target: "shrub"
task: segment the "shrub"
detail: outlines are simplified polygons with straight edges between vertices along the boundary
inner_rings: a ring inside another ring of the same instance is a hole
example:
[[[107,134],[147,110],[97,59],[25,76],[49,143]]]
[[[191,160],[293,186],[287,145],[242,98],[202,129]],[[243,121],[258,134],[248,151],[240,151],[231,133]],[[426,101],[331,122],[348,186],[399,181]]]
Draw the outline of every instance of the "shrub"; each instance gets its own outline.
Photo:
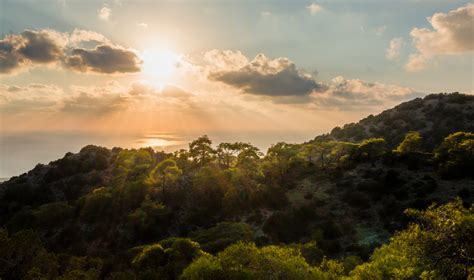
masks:
[[[203,250],[208,252],[215,253],[220,251],[224,249],[230,245],[239,241],[248,241],[246,242],[254,241],[254,232],[252,228],[246,223],[241,223],[223,222],[219,223],[214,227],[207,229],[198,230],[190,233],[189,236],[191,239],[196,241],[202,246]]]

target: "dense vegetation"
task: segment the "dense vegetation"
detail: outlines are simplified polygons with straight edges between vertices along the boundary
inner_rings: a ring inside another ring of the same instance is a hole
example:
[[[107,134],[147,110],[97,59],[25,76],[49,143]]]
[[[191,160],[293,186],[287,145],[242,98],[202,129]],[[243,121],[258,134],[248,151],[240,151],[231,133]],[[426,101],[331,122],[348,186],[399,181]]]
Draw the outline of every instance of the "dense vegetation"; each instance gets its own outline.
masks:
[[[450,113],[449,119],[463,120],[463,124],[441,129],[409,128],[394,145],[394,138],[384,138],[386,129],[355,141],[349,133],[364,134],[367,128],[345,128],[302,144],[276,143],[264,154],[249,143],[221,143],[215,146],[206,135],[189,144],[189,149],[171,153],[157,152],[151,149],[109,149],[87,145],[78,154],[67,153],[63,158],[35,168],[0,185],[0,269],[0,278],[11,279],[363,279],[464,279],[474,276],[474,216],[471,193],[474,185],[474,100],[470,96],[452,94],[430,96],[403,104],[370,119],[384,119],[386,115],[395,116],[401,107],[417,110],[436,100],[437,107],[450,108],[454,103],[464,108]],[[427,118],[432,118],[433,111],[426,110]],[[336,137],[337,133],[347,135],[347,139]]]

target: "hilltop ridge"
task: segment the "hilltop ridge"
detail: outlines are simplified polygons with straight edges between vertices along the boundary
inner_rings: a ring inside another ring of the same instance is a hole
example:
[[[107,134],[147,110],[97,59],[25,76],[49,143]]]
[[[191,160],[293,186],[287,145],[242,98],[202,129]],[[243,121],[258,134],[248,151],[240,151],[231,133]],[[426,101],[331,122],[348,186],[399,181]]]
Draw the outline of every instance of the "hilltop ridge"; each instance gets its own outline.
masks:
[[[419,131],[424,140],[424,147],[428,149],[434,148],[445,137],[451,133],[457,131],[474,131],[474,96],[455,92],[450,94],[443,93],[426,95],[424,98],[417,98],[400,104],[392,108],[386,110],[377,115],[370,115],[356,123],[350,123],[343,126],[332,129],[330,133],[317,136],[314,140],[333,140],[357,142],[367,138],[376,137],[383,137],[391,147],[395,146],[402,141],[405,134],[411,131]]]

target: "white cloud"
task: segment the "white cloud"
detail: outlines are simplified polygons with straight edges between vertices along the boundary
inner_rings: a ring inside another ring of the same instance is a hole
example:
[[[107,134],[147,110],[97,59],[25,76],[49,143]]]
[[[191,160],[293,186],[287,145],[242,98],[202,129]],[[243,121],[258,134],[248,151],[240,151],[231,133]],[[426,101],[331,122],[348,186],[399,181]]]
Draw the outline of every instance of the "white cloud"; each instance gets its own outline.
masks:
[[[467,5],[451,11],[447,13],[436,13],[431,17],[427,19],[432,26],[432,29],[424,28],[413,28],[410,33],[414,47],[417,49],[417,52],[411,55],[409,60],[405,67],[407,71],[418,71],[426,68],[428,61],[434,57],[440,55],[455,55],[468,53],[474,51],[474,4],[467,4]]]
[[[411,88],[395,85],[376,82],[369,82],[358,79],[346,79],[342,76],[338,76],[331,80],[326,91],[321,93],[314,93],[310,95],[309,107],[317,109],[333,109],[350,111],[359,110],[364,110],[391,106],[402,101],[411,99],[422,94]]]
[[[259,14],[263,17],[267,17],[271,15],[271,12],[267,11],[263,11]]]
[[[15,114],[29,112],[47,111],[53,109],[57,103],[57,102],[63,95],[63,90],[54,85],[32,83],[25,86],[10,85],[10,86],[0,84],[0,110],[2,113]]]
[[[100,9],[99,10],[98,14],[100,19],[104,21],[108,21],[110,17],[111,13],[111,9],[105,6],[104,6]]]
[[[413,53],[415,54],[410,54],[409,59],[406,65],[405,66],[405,70],[412,72],[420,71],[426,68],[428,61],[428,57],[425,56],[419,53]]]
[[[137,24],[139,27],[146,28],[148,27],[148,24],[144,22],[139,23]]]
[[[393,38],[390,42],[389,46],[386,51],[386,58],[390,60],[397,60],[400,56],[402,46],[406,43],[402,37],[397,37],[399,38]]]
[[[322,11],[323,8],[320,5],[313,3],[305,7],[309,10],[309,11],[311,15],[314,15]]]
[[[74,29],[74,31],[70,34],[69,38],[69,42],[71,46],[77,46],[83,42],[94,42],[106,44],[112,44],[110,40],[108,39],[103,35],[99,33],[91,31],[78,29]]]

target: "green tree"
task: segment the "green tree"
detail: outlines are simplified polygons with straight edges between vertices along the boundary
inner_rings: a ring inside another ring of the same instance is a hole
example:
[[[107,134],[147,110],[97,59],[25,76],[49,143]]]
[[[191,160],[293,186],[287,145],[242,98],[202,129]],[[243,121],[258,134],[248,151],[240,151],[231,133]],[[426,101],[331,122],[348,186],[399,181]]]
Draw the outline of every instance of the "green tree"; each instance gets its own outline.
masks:
[[[387,151],[387,145],[385,139],[381,138],[371,138],[363,141],[358,145],[357,152],[357,157],[361,159],[365,159],[369,161],[372,161],[381,156]]]
[[[188,239],[182,238],[176,238],[174,237],[163,240],[158,243],[143,246],[132,249],[136,254],[132,261],[132,265],[136,272],[140,275],[142,279],[178,279],[184,268],[196,258],[200,257],[203,253],[200,249],[199,244]]]
[[[176,182],[178,178],[182,175],[182,171],[179,168],[176,163],[173,159],[166,159],[158,163],[156,167],[152,170],[148,179],[148,183],[161,185],[160,186],[164,195],[168,186]]]
[[[189,236],[191,239],[197,241],[205,251],[212,253],[218,252],[224,249],[228,246],[239,241],[254,241],[254,231],[248,224],[244,223],[222,222],[211,228],[207,229],[198,230],[190,233]]]
[[[408,133],[407,133],[404,139],[395,150],[395,152],[402,155],[421,152],[422,142],[422,138],[419,132],[413,131]]]
[[[112,194],[104,188],[100,188],[95,190],[94,192],[86,196],[82,200],[84,204],[80,211],[80,215],[83,220],[90,223],[96,222],[112,213],[112,207],[113,203]]]
[[[446,137],[440,145],[435,151],[434,156],[434,160],[438,165],[441,175],[448,177],[457,177],[474,176],[474,158],[474,133],[462,132],[456,132]]]
[[[56,256],[54,254],[47,251],[36,233],[30,230],[17,232],[15,235],[9,236],[7,231],[1,228],[0,229],[0,278],[5,279],[51,279],[57,276],[59,267]]]
[[[210,279],[214,279],[218,280],[223,279],[229,280],[248,279],[280,279],[289,280],[296,279],[333,280],[340,279],[344,274],[344,268],[342,264],[336,261],[330,260],[324,260],[319,267],[311,267],[301,255],[298,249],[273,245],[260,248],[256,247],[254,243],[247,243],[239,242],[228,247],[223,251],[214,256],[205,254],[197,259],[186,268],[183,272],[180,279],[185,280]]]
[[[274,145],[273,145],[268,149],[266,159],[269,164],[268,171],[270,171],[272,175],[277,177],[281,183],[283,181],[292,161],[296,158],[299,152],[299,146],[295,144],[291,144],[280,142]],[[271,170],[275,168],[277,170]]]
[[[193,141],[189,144],[189,154],[190,156],[197,165],[202,167],[207,164],[210,163],[214,156],[215,152],[215,151],[212,147],[212,142],[207,135],[204,135]]]
[[[312,279],[312,269],[300,255],[297,250],[283,247],[273,246],[258,248],[253,243],[238,243],[230,246],[220,253],[215,257],[204,256],[198,259],[183,271],[181,279],[203,279],[211,275],[217,277],[213,279],[283,279],[288,280],[295,279]]]
[[[438,207],[432,205],[426,211],[406,210],[407,214],[413,217],[414,221],[407,229],[396,234],[392,237],[390,243],[375,250],[370,261],[355,268],[350,275],[352,279],[467,279],[474,276],[472,271],[474,251],[474,210],[472,206],[468,209],[464,208],[461,199],[456,200]]]
[[[221,215],[222,204],[225,193],[230,189],[230,183],[226,174],[217,166],[211,165],[200,168],[193,178],[191,192],[193,209],[191,213],[190,213],[194,222],[203,225],[201,223],[207,224],[213,220],[209,218]]]
[[[34,211],[34,214],[37,225],[43,228],[50,228],[57,227],[63,225],[65,221],[73,217],[74,213],[74,207],[70,206],[65,202],[55,202],[41,205],[38,209]]]
[[[303,151],[307,158],[310,163],[317,164],[319,165],[321,169],[324,169],[328,163],[330,157],[333,150],[335,146],[336,142],[330,142],[318,141],[318,142],[307,144],[304,146]]]
[[[127,216],[127,221],[125,226],[129,233],[129,239],[148,242],[151,240],[164,235],[169,226],[171,214],[169,209],[162,204],[146,200],[140,206]]]

